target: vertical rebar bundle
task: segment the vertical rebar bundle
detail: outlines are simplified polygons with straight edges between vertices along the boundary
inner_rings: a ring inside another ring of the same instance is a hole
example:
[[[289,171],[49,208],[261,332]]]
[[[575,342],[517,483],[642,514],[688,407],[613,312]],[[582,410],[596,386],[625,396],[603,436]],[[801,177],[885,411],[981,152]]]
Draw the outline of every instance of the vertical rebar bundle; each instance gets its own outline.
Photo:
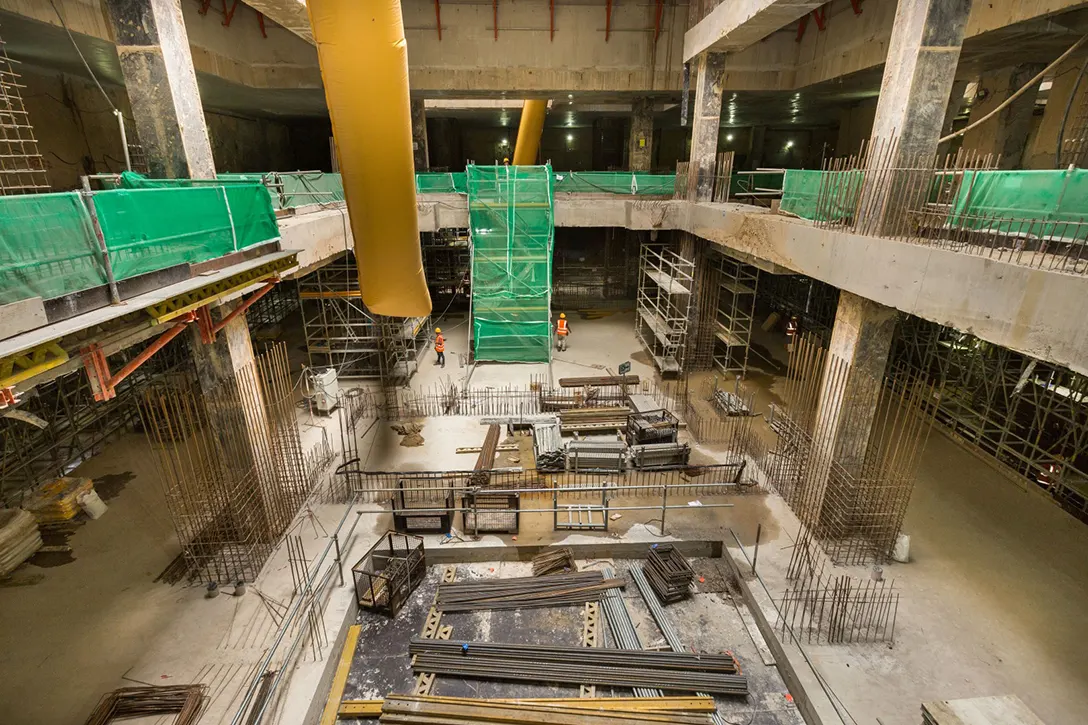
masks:
[[[145,431],[157,458],[169,509],[193,577],[223,583],[254,580],[279,538],[304,503],[313,482],[306,472],[298,431],[285,344],[280,344],[212,389],[199,392],[189,386],[162,387],[147,391],[140,407]]]
[[[803,336],[793,344],[782,408],[773,407],[770,425],[778,435],[778,448],[765,465],[768,479],[835,563],[863,563],[883,560],[889,555],[901,526],[912,489],[919,455],[927,439],[933,414],[922,403],[932,399],[937,389],[933,383],[922,381],[895,388],[854,369],[846,361],[829,354],[812,339]]]

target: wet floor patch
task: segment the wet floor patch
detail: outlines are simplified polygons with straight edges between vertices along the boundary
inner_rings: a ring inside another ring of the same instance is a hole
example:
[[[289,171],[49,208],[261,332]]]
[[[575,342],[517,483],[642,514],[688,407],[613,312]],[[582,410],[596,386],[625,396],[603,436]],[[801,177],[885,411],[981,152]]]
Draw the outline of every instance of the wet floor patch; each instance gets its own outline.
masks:
[[[125,487],[136,475],[130,471],[113,474],[107,474],[93,479],[93,482],[95,490],[103,501],[109,501],[118,496]]]

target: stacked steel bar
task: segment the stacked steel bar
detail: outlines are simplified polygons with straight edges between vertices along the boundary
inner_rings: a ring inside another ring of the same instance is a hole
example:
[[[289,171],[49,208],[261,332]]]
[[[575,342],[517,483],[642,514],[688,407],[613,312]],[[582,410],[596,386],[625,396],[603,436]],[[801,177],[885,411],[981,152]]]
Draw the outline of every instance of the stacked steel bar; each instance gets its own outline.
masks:
[[[748,416],[752,414],[749,404],[739,395],[733,392],[719,389],[714,392],[715,401],[720,409],[728,416]]]
[[[684,557],[670,544],[657,544],[650,549],[643,571],[646,575],[652,587],[662,602],[669,603],[678,601],[688,596],[694,577],[694,572]]]
[[[558,382],[561,388],[579,388],[589,386],[620,386],[637,385],[641,382],[639,376],[635,375],[625,375],[623,376],[600,376],[578,377],[560,378]]]
[[[648,688],[659,687],[664,690],[747,696],[747,682],[744,676],[736,674],[736,661],[729,655],[693,654],[639,650],[635,651],[578,647],[561,647],[481,642],[427,640],[413,636],[408,652],[415,657],[413,666],[416,670],[477,679],[546,682],[561,684],[589,683],[615,687]]]
[[[605,430],[606,431],[622,429],[626,428],[627,418],[631,410],[625,406],[613,407],[581,408],[564,409],[559,412],[562,432],[589,431]]]
[[[679,422],[678,418],[665,409],[632,414],[629,418],[626,433],[627,442],[632,445],[639,444],[664,443],[676,442],[678,438],[678,430]]]
[[[490,424],[472,475],[469,479],[469,485],[484,487],[490,482],[490,472],[493,467],[499,441],[501,426],[497,424]]]
[[[687,444],[673,443],[659,443],[655,444],[634,445],[630,447],[629,452],[630,461],[633,468],[638,469],[648,469],[687,466],[690,456],[690,448]]]
[[[551,575],[563,572],[576,572],[577,568],[574,562],[573,551],[568,547],[546,550],[532,558],[533,577],[537,577]]]
[[[707,714],[615,709],[599,704],[593,708],[582,707],[577,703],[563,704],[559,702],[549,703],[526,701],[496,701],[470,698],[428,697],[392,695],[382,701],[380,722],[389,725],[418,725],[422,723],[441,723],[448,725],[500,722],[515,725],[542,723],[559,725],[710,725]]]
[[[576,471],[594,470],[613,471],[619,472],[624,469],[626,457],[626,444],[621,441],[573,441],[567,444],[567,460],[569,470]]]
[[[621,579],[605,579],[599,570],[543,577],[526,577],[507,579],[487,579],[439,585],[436,599],[436,609],[448,612],[566,606],[580,606],[587,601],[597,601],[603,591],[624,586],[625,582]]]
[[[618,648],[629,650],[642,650],[643,646],[638,633],[631,619],[622,595],[616,590],[608,590],[601,600],[600,607],[604,613],[615,642]],[[655,687],[635,687],[634,694],[639,697],[658,697],[662,695],[662,691]],[[601,568],[603,576],[610,578],[614,575],[612,567],[605,566]]]
[[[563,449],[563,443],[558,419],[553,418],[551,422],[533,424],[533,435],[535,460],[537,469],[544,471],[562,471],[565,466],[565,457]]]

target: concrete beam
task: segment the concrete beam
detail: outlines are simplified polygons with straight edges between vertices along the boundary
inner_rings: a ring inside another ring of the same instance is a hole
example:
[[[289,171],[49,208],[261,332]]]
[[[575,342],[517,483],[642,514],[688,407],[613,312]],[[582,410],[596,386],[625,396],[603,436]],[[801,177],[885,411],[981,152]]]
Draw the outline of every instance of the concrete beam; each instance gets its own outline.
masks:
[[[825,4],[827,0],[737,0],[720,3],[704,18],[687,31],[684,36],[684,62],[690,61],[704,51],[721,52],[734,52],[741,51]]]

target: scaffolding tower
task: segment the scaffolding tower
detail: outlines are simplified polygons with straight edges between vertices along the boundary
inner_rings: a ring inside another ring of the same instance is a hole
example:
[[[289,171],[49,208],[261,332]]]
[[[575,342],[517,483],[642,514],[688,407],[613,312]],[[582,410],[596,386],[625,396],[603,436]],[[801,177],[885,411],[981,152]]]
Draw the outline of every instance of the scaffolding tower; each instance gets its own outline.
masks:
[[[50,188],[44,164],[32,126],[19,89],[26,87],[19,83],[20,76],[14,70],[15,61],[9,58],[4,41],[0,37],[0,195],[9,195],[48,192]]]
[[[425,274],[430,292],[433,306],[440,310],[450,305],[458,294],[468,295],[470,291],[470,281],[471,257],[468,229],[445,229],[432,233],[422,233],[421,238]]]
[[[341,378],[376,378],[386,382],[407,381],[417,368],[418,359],[431,335],[430,317],[398,318],[374,315],[364,306],[358,284],[358,277],[353,252],[348,252],[299,280],[298,287],[310,366],[335,368]]]
[[[714,363],[724,374],[743,375],[747,369],[750,341],[755,312],[755,303],[759,274],[758,269],[727,256],[718,254],[718,281],[719,285],[714,336]]]
[[[660,372],[664,374],[678,374],[683,368],[684,351],[688,330],[695,265],[672,251],[647,245],[643,247],[640,259],[640,271],[637,301],[636,334],[652,357]]]

